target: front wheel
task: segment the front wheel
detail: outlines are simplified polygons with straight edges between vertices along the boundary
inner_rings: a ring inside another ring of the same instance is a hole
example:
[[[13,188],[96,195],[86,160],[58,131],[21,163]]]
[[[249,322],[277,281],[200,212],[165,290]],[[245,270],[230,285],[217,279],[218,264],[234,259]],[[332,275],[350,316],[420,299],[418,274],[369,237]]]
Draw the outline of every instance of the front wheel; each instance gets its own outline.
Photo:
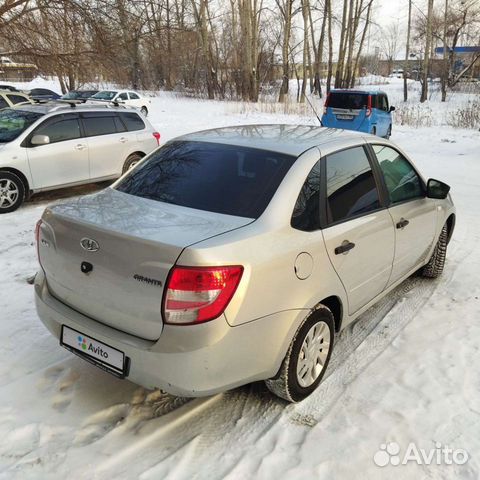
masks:
[[[324,375],[332,353],[334,340],[334,319],[331,311],[326,306],[321,306],[306,319],[297,332],[290,345],[277,376],[265,382],[268,389],[276,395],[290,402],[299,402],[308,396],[316,389]]]
[[[21,206],[25,198],[25,187],[21,179],[13,173],[6,171],[0,171],[0,214],[12,212]]]
[[[133,154],[129,156],[125,162],[123,167],[122,174],[126,173],[128,171],[134,167],[139,163],[142,158],[142,156],[138,154]]]
[[[389,139],[391,135],[392,131],[392,125],[389,125],[387,132],[384,138],[387,139]]]
[[[448,239],[448,229],[446,223],[441,232],[438,240],[431,257],[428,263],[422,268],[421,272],[422,276],[430,278],[437,278],[443,272],[446,256],[447,247]]]

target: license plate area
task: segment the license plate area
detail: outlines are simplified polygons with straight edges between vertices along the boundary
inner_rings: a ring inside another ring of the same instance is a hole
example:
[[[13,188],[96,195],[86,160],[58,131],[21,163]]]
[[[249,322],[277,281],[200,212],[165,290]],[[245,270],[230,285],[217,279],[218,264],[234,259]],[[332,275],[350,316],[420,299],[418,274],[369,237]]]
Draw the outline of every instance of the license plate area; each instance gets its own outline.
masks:
[[[69,327],[62,325],[60,341],[60,345],[76,355],[109,373],[119,378],[124,378],[129,374],[130,359],[121,351]]]
[[[353,120],[354,116],[353,115],[337,114],[336,116],[338,120]]]

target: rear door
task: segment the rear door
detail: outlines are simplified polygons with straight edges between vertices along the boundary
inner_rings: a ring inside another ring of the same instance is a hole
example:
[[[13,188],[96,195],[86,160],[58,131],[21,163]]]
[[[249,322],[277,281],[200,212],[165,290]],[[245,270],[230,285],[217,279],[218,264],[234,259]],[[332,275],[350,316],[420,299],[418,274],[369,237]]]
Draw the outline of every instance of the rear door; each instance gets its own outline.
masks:
[[[134,92],[129,92],[130,105],[136,107],[136,108],[140,108],[144,105],[142,105],[142,101],[139,95]]]
[[[86,139],[82,137],[78,114],[70,113],[53,116],[47,119],[30,134],[25,141],[27,148],[27,154],[33,181],[33,188],[37,189],[54,187],[89,180],[89,166],[88,147]],[[47,135],[50,140],[50,144],[33,146],[30,141],[34,135]]]
[[[395,227],[395,255],[391,277],[388,283],[389,285],[404,277],[420,266],[426,258],[434,240],[436,221],[436,209],[435,200],[426,197],[424,182],[411,164],[402,154],[392,147],[373,143],[372,147],[378,161],[390,199],[389,211]]]
[[[92,180],[121,174],[123,165],[127,157],[131,142],[131,139],[125,125],[116,112],[107,110],[104,112],[90,112],[82,113],[81,117],[88,145],[89,153],[90,177]]]
[[[384,290],[390,277],[394,253],[394,229],[391,217],[380,195],[375,176],[364,146],[357,146],[328,155],[325,159],[324,189],[325,213],[323,235],[330,260],[344,286],[348,296],[349,314],[353,314],[365,305]]]

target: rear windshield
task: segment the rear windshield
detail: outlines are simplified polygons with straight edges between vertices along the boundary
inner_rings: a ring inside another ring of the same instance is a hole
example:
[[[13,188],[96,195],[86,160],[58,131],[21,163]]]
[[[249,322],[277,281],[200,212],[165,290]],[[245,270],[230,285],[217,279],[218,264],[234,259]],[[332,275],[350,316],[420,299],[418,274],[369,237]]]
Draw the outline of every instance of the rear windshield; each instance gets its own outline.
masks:
[[[258,218],[264,211],[285,175],[294,162],[296,157],[273,152],[244,147],[202,142],[175,141],[166,145],[152,154],[149,158],[120,181],[116,189],[122,192],[167,203],[213,212],[249,218]]]
[[[357,93],[339,92],[331,92],[328,99],[327,107],[349,109],[362,109],[367,107],[368,94]]]
[[[44,115],[40,113],[9,109],[0,110],[0,143],[6,143],[14,140],[31,125]]]

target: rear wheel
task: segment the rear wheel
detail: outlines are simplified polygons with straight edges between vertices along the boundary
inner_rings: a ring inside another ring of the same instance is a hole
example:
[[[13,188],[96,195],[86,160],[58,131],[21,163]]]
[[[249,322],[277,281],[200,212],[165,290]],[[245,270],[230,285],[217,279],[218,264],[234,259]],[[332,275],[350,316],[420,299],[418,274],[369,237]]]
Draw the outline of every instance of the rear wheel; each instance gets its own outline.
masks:
[[[135,153],[135,154],[130,155],[125,162],[123,167],[122,174],[126,173],[129,170],[136,166],[143,157],[139,154]]]
[[[308,317],[300,327],[292,341],[277,376],[265,382],[269,390],[276,395],[290,402],[297,402],[303,400],[316,389],[324,375],[332,353],[334,338],[334,321],[332,313],[327,307],[322,306]]]
[[[430,278],[435,278],[439,276],[443,272],[446,256],[448,237],[448,228],[446,223],[441,232],[438,240],[431,257],[428,263],[422,268],[421,272],[422,276]]]
[[[376,135],[376,130],[377,132],[376,127],[372,127],[371,133],[372,135]]]
[[[5,171],[0,171],[0,214],[11,212],[17,209],[23,202],[25,198],[25,186],[20,178],[13,173]]]
[[[142,115],[146,117],[148,114],[148,109],[144,106],[142,107],[141,107],[140,111],[142,114]]]

